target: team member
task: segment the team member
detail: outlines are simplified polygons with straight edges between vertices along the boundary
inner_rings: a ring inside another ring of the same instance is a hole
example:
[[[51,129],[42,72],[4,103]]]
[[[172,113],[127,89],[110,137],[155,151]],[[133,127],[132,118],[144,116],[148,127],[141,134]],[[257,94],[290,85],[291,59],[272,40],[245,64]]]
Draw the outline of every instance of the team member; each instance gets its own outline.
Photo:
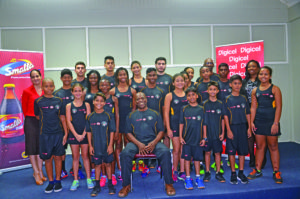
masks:
[[[198,93],[199,97],[198,99],[198,103],[201,104],[206,100],[207,100],[209,96],[207,92],[207,86],[210,81],[211,81],[210,76],[210,71],[209,67],[205,66],[202,66],[200,69],[200,74],[202,78],[202,81],[197,84],[196,89]]]
[[[210,71],[210,78],[213,82],[214,81],[218,82],[220,79],[219,75],[213,72],[214,64],[214,63],[213,59],[209,58],[208,58],[204,60],[203,66],[205,66],[209,67]],[[196,82],[201,83],[199,82],[203,81],[202,76],[201,78],[201,73],[199,78],[197,78]]]
[[[189,81],[191,82],[191,86],[195,86],[195,82],[192,81],[194,77],[194,68],[190,67],[186,67],[185,66],[184,71],[187,72],[189,77]]]
[[[70,130],[68,137],[68,143],[70,144],[72,152],[73,164],[74,180],[71,186],[70,191],[76,191],[79,185],[78,176],[79,165],[80,151],[81,149],[81,155],[83,160],[84,166],[87,176],[87,185],[88,189],[92,189],[94,186],[91,179],[90,170],[90,163],[88,155],[88,142],[85,130],[85,122],[86,116],[90,114],[90,107],[88,103],[83,101],[84,88],[81,84],[77,83],[72,86],[72,93],[75,99],[72,103],[67,104],[66,109],[66,116],[67,124]]]
[[[141,73],[142,67],[139,61],[133,61],[131,64],[131,70],[133,75],[132,77],[129,81],[129,85],[137,91],[135,92],[141,92],[139,91],[145,87],[146,87],[146,81],[144,77],[142,77]]]
[[[35,181],[37,185],[42,185],[47,179],[43,174],[42,168],[43,164],[43,160],[39,156],[39,122],[36,118],[34,112],[34,103],[35,99],[36,99],[44,94],[42,88],[41,82],[42,78],[41,74],[39,70],[33,69],[30,73],[30,77],[32,85],[24,90],[22,96],[22,107],[23,113],[25,117],[24,123],[25,143],[25,154],[28,155],[34,172],[33,174]]]
[[[181,73],[184,78],[185,83],[184,90],[184,91],[188,88],[193,86],[190,81],[189,78],[189,76],[187,72],[184,71],[180,72],[180,75]]]
[[[135,110],[135,102],[136,91],[132,88],[129,85],[129,80],[128,73],[127,69],[126,69],[122,67],[117,69],[115,76],[116,86],[110,90],[110,95],[112,95],[118,98],[119,112],[119,136],[116,147],[116,161],[119,161],[119,156],[124,144],[125,147],[127,143],[128,142],[125,135],[126,129],[126,118],[129,113],[134,110]],[[117,176],[121,179],[121,175]]]
[[[249,127],[247,131],[247,122],[250,128],[250,115],[249,104],[246,97],[244,95],[240,95],[240,91],[242,84],[242,80],[241,76],[237,75],[233,75],[230,79],[230,86],[232,89],[232,93],[226,97],[224,102],[225,106],[226,113],[224,116],[225,121],[227,130],[226,149],[228,153],[230,162],[231,172],[232,170],[230,182],[232,184],[236,184],[239,182],[236,180],[240,180],[242,184],[247,184],[249,179],[243,174],[245,157],[248,153],[247,137],[252,135]],[[237,151],[239,158],[239,170],[238,175],[236,175],[235,166],[235,155]]]
[[[65,108],[67,104],[73,101],[74,100],[74,96],[72,95],[71,86],[72,79],[73,79],[71,70],[67,69],[63,69],[61,72],[61,76],[60,78],[63,84],[63,86],[59,89],[55,91],[54,91],[53,95],[62,99],[63,103],[63,107]],[[65,167],[65,160],[66,156],[64,154],[62,157],[62,169],[61,178],[63,179],[69,176],[68,175],[68,174]],[[67,142],[64,146],[65,150],[67,149],[68,144]],[[65,118],[65,115],[64,116]]]
[[[173,152],[173,168],[174,172],[173,175],[173,179],[176,183],[179,179],[184,181],[186,176],[184,172],[184,159],[180,158],[181,152],[181,146],[179,138],[179,127],[180,111],[182,107],[183,106],[188,104],[186,96],[184,90],[183,92],[184,86],[184,77],[180,74],[178,73],[173,76],[173,85],[175,88],[175,90],[167,94],[165,98],[164,113],[165,123],[167,130],[167,134],[170,139],[172,139],[173,149],[172,154]],[[179,160],[180,159],[180,172],[178,176],[178,173],[177,168]]]
[[[186,173],[185,185],[185,189],[193,189],[192,180],[190,176],[190,166],[191,158],[193,158],[195,167],[196,176],[196,180],[195,180],[197,187],[201,189],[205,187],[199,173],[200,171],[200,162],[203,158],[203,149],[200,145],[200,142],[204,136],[202,135],[203,125],[204,112],[202,106],[198,105],[197,99],[198,97],[196,89],[193,87],[189,87],[185,92],[190,105],[183,106],[180,115],[180,124],[179,129],[180,137],[180,141],[182,145],[182,153],[181,157],[184,161]]]
[[[255,135],[257,144],[256,157],[256,168],[248,176],[249,179],[253,179],[262,176],[261,168],[264,157],[266,145],[268,145],[270,152],[271,159],[273,168],[273,178],[276,183],[282,183],[283,181],[281,176],[281,172],[279,172],[280,156],[278,146],[278,136],[281,136],[279,120],[280,122],[282,107],[282,97],[280,89],[276,86],[271,83],[272,70],[269,66],[265,66],[261,68],[258,76],[261,83],[258,87],[253,89],[252,93],[251,116],[251,128]]]
[[[229,81],[228,77],[229,71],[229,67],[227,63],[221,63],[218,67],[219,77],[220,75],[220,81],[218,82],[220,90],[220,91],[217,96],[218,99],[222,101],[224,100],[226,96],[227,96],[231,93],[231,89],[229,85]]]
[[[87,87],[87,83],[88,83],[86,78],[85,77],[86,70],[86,66],[84,62],[83,62],[80,61],[75,64],[75,72],[77,76],[75,79],[73,79],[71,86],[72,86],[76,83],[80,83],[82,85],[86,88]]]
[[[171,157],[170,150],[163,144],[159,141],[162,139],[164,132],[163,122],[161,117],[159,113],[147,107],[147,101],[146,97],[144,93],[138,93],[137,95],[136,102],[138,110],[132,112],[128,115],[126,120],[127,128],[126,135],[130,141],[127,145],[122,152],[120,156],[122,168],[123,187],[119,193],[119,197],[126,197],[130,190],[130,186],[131,162],[137,153],[141,154],[154,153],[158,159],[161,163],[165,182],[166,193],[170,196],[175,195],[175,190],[173,186],[172,173]]]
[[[209,182],[211,178],[211,174],[209,170],[210,166],[210,159],[212,149],[215,156],[216,168],[216,173],[215,178],[220,182],[225,182],[225,179],[220,171],[221,167],[221,154],[223,150],[222,146],[222,142],[224,138],[224,129],[225,129],[223,117],[224,114],[223,109],[223,102],[217,99],[217,94],[219,93],[218,82],[213,81],[208,83],[208,87],[207,91],[209,95],[209,100],[204,101],[203,105],[205,113],[204,126],[203,125],[204,130],[204,134],[203,136],[206,142],[204,147],[205,155],[205,160],[206,170],[204,178],[204,182]]]
[[[52,95],[55,87],[53,80],[49,78],[45,78],[42,82],[42,88],[45,94],[34,101],[34,112],[36,116],[39,121],[40,135],[40,158],[45,160],[45,165],[49,183],[45,190],[45,193],[51,193],[54,188],[54,192],[58,192],[62,190],[61,180],[62,161],[62,157],[65,153],[63,145],[66,143],[68,134],[65,120],[64,113],[63,103],[61,99]],[[56,177],[54,182],[53,175],[53,167],[52,162],[54,158]]]
[[[95,164],[95,172],[96,184],[92,192],[91,191],[91,196],[96,196],[101,190],[100,186],[100,182],[101,164],[105,163],[108,181],[109,194],[115,194],[115,189],[112,183],[111,164],[114,158],[113,155],[113,140],[115,129],[115,124],[113,119],[110,114],[105,111],[104,110],[105,103],[106,99],[105,95],[102,93],[96,93],[93,103],[94,105],[94,111],[87,117],[86,126],[86,131],[88,135],[89,150],[93,160]]]
[[[119,110],[118,99],[114,96],[110,95],[109,92],[111,88],[111,85],[108,79],[101,79],[99,87],[101,91],[105,96],[106,98],[106,103],[104,107],[104,110],[111,115],[112,118],[114,118],[116,129],[114,136],[114,142],[115,146],[119,136]],[[114,150],[114,160],[111,165],[112,179],[112,183],[114,186],[118,183],[117,182],[115,174],[115,166],[116,154]],[[106,171],[105,166],[106,165],[102,164],[102,175],[100,179],[100,186],[103,187],[105,186],[107,176],[106,175]],[[117,165],[119,170],[121,170],[120,162],[118,161],[117,160]]]
[[[106,73],[103,75],[101,79],[105,79],[109,80],[109,81],[111,84],[111,88],[114,88],[115,86],[115,81],[114,70],[115,66],[114,57],[110,56],[106,56],[104,59],[104,66],[106,70]]]
[[[88,102],[91,108],[91,112],[93,112],[93,98],[98,91],[99,93],[99,84],[101,77],[98,71],[94,70],[91,70],[87,75],[88,82],[85,97],[85,102]]]

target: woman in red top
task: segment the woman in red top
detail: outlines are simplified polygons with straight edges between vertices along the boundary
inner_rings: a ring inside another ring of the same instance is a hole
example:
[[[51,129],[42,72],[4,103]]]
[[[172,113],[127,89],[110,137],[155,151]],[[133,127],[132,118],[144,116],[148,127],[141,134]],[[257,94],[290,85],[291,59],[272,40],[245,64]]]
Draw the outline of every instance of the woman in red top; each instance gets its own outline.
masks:
[[[32,85],[24,90],[22,96],[22,107],[25,118],[24,126],[25,138],[25,153],[29,156],[32,167],[34,171],[33,175],[35,179],[37,185],[42,185],[47,179],[43,174],[42,170],[42,166],[43,160],[40,159],[39,154],[39,122],[36,118],[34,112],[34,101],[38,98],[44,94],[42,90],[42,86],[41,84],[42,78],[41,74],[39,70],[34,69],[30,72],[30,76]]]

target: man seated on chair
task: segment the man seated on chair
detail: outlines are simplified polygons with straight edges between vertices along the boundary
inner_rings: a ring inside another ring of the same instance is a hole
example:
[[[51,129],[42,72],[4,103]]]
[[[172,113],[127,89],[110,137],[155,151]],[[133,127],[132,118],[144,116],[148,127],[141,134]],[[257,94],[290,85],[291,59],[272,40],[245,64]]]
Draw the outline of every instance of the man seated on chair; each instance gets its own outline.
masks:
[[[118,195],[120,197],[126,197],[130,190],[130,178],[132,170],[132,161],[137,153],[144,155],[151,153],[154,153],[157,157],[161,164],[165,182],[165,187],[167,195],[172,196],[176,194],[173,184],[172,174],[171,155],[170,151],[164,144],[160,142],[164,134],[164,128],[162,119],[159,113],[147,107],[147,101],[146,97],[144,93],[140,92],[136,94],[136,103],[138,109],[130,113],[127,117],[126,122],[127,128],[126,134],[129,141],[130,141],[123,150],[120,155],[121,169],[121,173],[123,181],[122,185],[123,187],[120,191]]]

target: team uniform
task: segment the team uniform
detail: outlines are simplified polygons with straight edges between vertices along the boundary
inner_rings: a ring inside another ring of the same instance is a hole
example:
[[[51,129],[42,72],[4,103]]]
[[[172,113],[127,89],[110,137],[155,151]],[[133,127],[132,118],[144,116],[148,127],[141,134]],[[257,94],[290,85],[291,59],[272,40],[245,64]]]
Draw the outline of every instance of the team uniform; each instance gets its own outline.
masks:
[[[222,133],[222,121],[224,113],[224,109],[223,104],[220,100],[218,100],[214,102],[208,99],[203,104],[205,114],[204,121],[204,125],[206,126],[207,130],[207,141],[204,148],[204,151],[209,151],[213,150],[213,153],[221,153],[223,150],[222,146],[222,142],[219,138],[219,137]]]
[[[208,83],[210,82],[199,82],[201,83],[197,84],[196,88],[198,96],[199,96],[197,102],[198,100],[198,104],[202,104],[203,102],[209,98],[209,95],[207,91],[208,87]]]
[[[159,113],[149,108],[145,111],[141,111],[137,110],[132,112],[128,115],[126,120],[127,128],[126,133],[131,133],[138,141],[143,143],[143,144],[147,145],[155,139],[159,132],[164,131],[163,121]],[[135,155],[139,152],[139,148],[130,141],[123,150],[120,155],[120,159],[122,167],[121,168],[122,177],[123,181],[122,186],[126,186],[130,184],[130,175],[132,171],[132,161]],[[173,184],[172,174],[171,155],[170,151],[162,142],[158,142],[154,148],[153,152],[157,157],[161,164],[166,185],[167,184]]]
[[[92,158],[93,162],[97,165],[99,165],[103,163],[110,163],[114,160],[113,155],[113,153],[108,155],[107,150],[111,138],[110,135],[111,132],[115,132],[116,128],[115,127],[115,123],[108,113],[104,111],[101,113],[92,112],[90,115],[88,115],[86,122],[86,132],[88,133],[92,133],[92,145],[94,149],[94,155]]]
[[[216,81],[216,82],[220,81],[220,76],[218,74],[214,73],[212,73],[214,74],[210,76],[210,80],[212,81]],[[198,77],[196,80],[196,82],[201,83],[199,82],[203,82],[203,78],[202,77]]]
[[[133,96],[131,91],[131,87],[128,87],[128,90],[125,92],[120,92],[116,86],[115,89],[115,97],[119,98],[118,99],[119,109],[119,132],[121,133],[125,133],[126,131],[126,118],[128,114],[132,111],[132,98]]]
[[[280,128],[280,124],[278,124],[278,133],[274,135],[271,134],[271,129],[274,122],[276,109],[275,102],[275,97],[273,93],[272,94],[273,83],[269,88],[264,91],[261,91],[258,86],[256,92],[256,97],[258,105],[256,111],[256,113],[254,123],[256,128],[255,133],[255,134],[259,135],[272,136],[277,136],[281,135]]]
[[[170,92],[171,92],[172,88],[171,89],[172,81],[172,76],[168,74],[164,73],[166,74],[162,75],[157,74],[157,76],[156,85],[163,90],[165,95]]]
[[[173,136],[175,137],[179,137],[179,130],[180,112],[182,107],[188,104],[188,102],[186,96],[180,97],[178,97],[173,91],[172,94],[172,100],[170,104],[170,127],[173,132]]]
[[[82,84],[81,85],[85,88],[89,87],[88,86],[88,80],[86,78],[82,81],[78,81],[75,79],[72,80],[71,86],[72,86],[76,83]]]
[[[135,92],[140,92],[142,89],[146,87],[146,82],[144,77],[142,80],[142,82],[138,83],[133,79],[135,78],[131,78],[131,87],[137,91]]]
[[[260,82],[257,78],[253,83],[250,79],[244,79],[242,83],[242,87],[240,92],[241,94],[246,96],[250,105],[251,105],[252,100],[251,99],[252,90],[257,87],[259,86]]]
[[[40,158],[44,160],[50,159],[52,155],[61,156],[65,154],[65,150],[63,144],[62,145],[63,139],[64,134],[63,129],[60,119],[60,115],[65,115],[62,99],[55,97],[49,98],[42,96],[35,100],[34,105],[34,112],[36,116],[39,116],[40,140]]]
[[[93,93],[87,92],[85,96],[85,100],[84,101],[88,103],[89,103],[91,110],[92,113],[94,111],[94,107],[93,103],[94,97],[96,94],[97,93]]]
[[[248,153],[248,144],[247,127],[248,125],[246,115],[250,114],[249,104],[247,99],[244,95],[234,96],[231,93],[230,95],[226,97],[224,103],[225,113],[228,117],[231,131],[232,131],[234,137],[233,140],[227,137],[226,142],[226,151],[227,151],[229,155],[235,155],[237,151],[238,155],[247,155]]]
[[[224,100],[226,96],[230,95],[232,91],[231,87],[229,85],[229,80],[226,82],[219,81],[218,83],[219,85],[219,92],[217,96],[218,99],[222,101]]]
[[[101,78],[101,80],[104,79],[108,80],[110,82],[111,88],[111,89],[115,87],[115,76],[107,76],[105,73]]]
[[[113,99],[113,97],[111,94],[110,97],[106,99],[105,103],[106,103],[104,107],[103,107],[106,112],[110,114],[110,115],[114,117],[115,112],[115,108],[113,107],[115,107]]]
[[[82,135],[84,131],[85,127],[85,122],[87,111],[85,102],[84,101],[80,107],[76,107],[72,101],[71,103],[71,122],[77,134]],[[70,131],[68,135],[68,143],[71,144],[88,144],[88,140],[86,135],[82,141],[78,142],[77,140],[71,131]]]
[[[195,106],[187,105],[183,107],[182,108],[180,114],[180,124],[184,124],[182,136],[185,141],[186,144],[183,145],[181,158],[186,159],[184,160],[190,161],[192,156],[194,161],[199,161],[203,160],[203,147],[200,146],[200,141],[202,140],[203,132],[203,124],[204,114],[203,107],[199,105]]]
[[[157,86],[153,88],[150,88],[147,86],[141,90],[145,95],[147,99],[147,107],[152,109],[160,113],[162,113],[162,108],[164,105],[164,101],[165,95],[162,89],[161,89]]]
[[[66,105],[74,100],[74,95],[73,97],[71,88],[69,89],[65,89],[61,88],[53,92],[53,95],[62,99],[64,108],[66,107]]]

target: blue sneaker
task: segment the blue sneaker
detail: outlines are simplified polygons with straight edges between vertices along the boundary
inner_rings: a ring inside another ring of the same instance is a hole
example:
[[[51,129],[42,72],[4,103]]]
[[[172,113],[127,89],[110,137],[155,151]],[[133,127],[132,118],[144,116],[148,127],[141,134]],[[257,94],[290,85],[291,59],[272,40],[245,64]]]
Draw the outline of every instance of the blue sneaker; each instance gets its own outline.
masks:
[[[70,188],[71,192],[72,191],[78,190],[77,189],[79,186],[79,181],[78,180],[74,180]]]
[[[205,186],[202,179],[199,177],[197,178],[196,179],[195,185],[196,184],[198,188],[199,189],[204,189],[205,187]]]
[[[94,185],[91,179],[89,179],[91,178],[87,179],[87,185],[88,189],[93,189],[94,187]]]
[[[178,176],[178,179],[184,181],[186,180],[186,176],[185,172],[180,172]]]
[[[193,184],[191,178],[186,178],[185,181],[184,185],[185,183],[185,189],[190,190],[194,189],[193,188]]]
[[[95,169],[92,169],[91,172],[91,177],[92,181],[95,181]]]

